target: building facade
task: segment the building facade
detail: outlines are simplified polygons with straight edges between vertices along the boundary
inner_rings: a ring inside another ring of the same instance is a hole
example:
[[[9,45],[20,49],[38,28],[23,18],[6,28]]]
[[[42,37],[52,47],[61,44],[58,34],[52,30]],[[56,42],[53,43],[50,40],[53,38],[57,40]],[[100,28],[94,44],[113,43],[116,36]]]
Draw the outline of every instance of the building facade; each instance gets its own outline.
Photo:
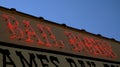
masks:
[[[12,8],[13,9],[3,8],[5,7],[0,7],[0,67],[120,67],[120,42],[117,41],[113,39],[106,38],[100,35],[93,34],[85,31],[86,30],[81,30],[70,27],[64,24],[60,24],[50,21],[43,19],[45,18],[39,17],[40,18],[23,13],[19,12]]]

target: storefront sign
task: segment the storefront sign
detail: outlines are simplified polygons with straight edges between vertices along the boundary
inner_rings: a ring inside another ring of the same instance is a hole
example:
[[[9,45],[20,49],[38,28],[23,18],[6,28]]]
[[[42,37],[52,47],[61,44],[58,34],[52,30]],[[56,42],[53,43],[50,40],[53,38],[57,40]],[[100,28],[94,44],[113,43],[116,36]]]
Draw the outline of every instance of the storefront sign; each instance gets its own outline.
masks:
[[[66,53],[61,53],[47,50],[41,49],[32,48],[30,47],[20,46],[12,44],[5,43],[1,43],[0,46],[1,46],[0,49],[0,67],[9,67],[7,66],[14,67],[120,67],[120,64],[117,62],[115,62],[103,60],[96,59],[85,57],[75,56],[77,55],[71,56],[70,54],[70,56]],[[3,45],[3,44],[7,44],[8,45]],[[21,47],[23,48],[20,48]]]
[[[39,67],[39,63],[37,63],[37,61],[41,60],[41,65],[44,67],[49,66],[49,62],[51,66],[52,64],[52,67],[56,66],[57,67],[63,67],[63,65],[66,64],[67,67],[79,67],[77,66],[81,65],[81,67],[92,67],[89,65],[93,65],[95,67],[113,67],[110,65],[114,65],[112,62],[114,63],[114,62],[118,64],[120,61],[120,43],[118,42],[113,41],[106,38],[99,37],[96,35],[95,35],[85,32],[78,30],[65,26],[48,21],[43,19],[39,19],[35,17],[20,13],[15,11],[11,11],[6,9],[0,8],[0,42],[4,42],[9,43],[16,44],[16,46],[23,46],[39,49],[37,50],[42,49],[48,50],[48,53],[46,50],[46,52],[38,51],[34,53],[34,50],[18,49],[15,46],[15,49],[7,47],[2,48],[0,45],[1,52],[1,58],[3,54],[3,66],[4,64],[8,65],[10,64],[14,66],[17,64],[21,63],[22,63],[23,67],[25,67],[25,64],[29,66],[31,66],[31,64],[34,64],[34,66],[38,66]],[[5,54],[4,56],[4,50],[7,50],[8,54],[7,55]],[[27,60],[25,56],[23,56],[26,54],[27,55],[29,56]],[[92,59],[88,59],[87,59],[83,57],[88,57]],[[56,52],[58,52],[57,55],[53,53]],[[43,58],[42,60],[39,56],[42,56]],[[49,51],[53,51],[52,53],[49,53]],[[7,61],[5,57],[9,58],[8,59]],[[15,62],[18,61],[19,59],[19,63]],[[98,59],[99,60],[94,60],[94,59]],[[64,61],[66,63],[63,63],[63,62]],[[13,53],[11,52],[12,50],[13,52]],[[26,52],[25,54],[24,54],[24,52]],[[80,57],[80,58],[78,57],[79,55]],[[14,56],[15,58],[15,59],[13,58]],[[13,59],[13,60],[11,59],[12,57]],[[102,62],[106,61],[105,62],[105,63]],[[47,63],[48,61],[48,64],[45,63]],[[116,65],[114,66],[117,67]]]

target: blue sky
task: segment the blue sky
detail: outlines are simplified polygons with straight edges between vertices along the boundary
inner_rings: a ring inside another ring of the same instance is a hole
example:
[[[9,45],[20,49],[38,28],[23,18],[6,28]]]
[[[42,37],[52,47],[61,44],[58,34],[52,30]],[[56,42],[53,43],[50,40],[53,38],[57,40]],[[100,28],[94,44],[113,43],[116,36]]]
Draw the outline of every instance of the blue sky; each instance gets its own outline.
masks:
[[[89,32],[96,34],[100,34],[105,37],[111,38],[115,38],[116,40],[120,41],[120,29],[119,31],[120,23],[120,0],[0,0],[0,6],[2,6],[8,8],[14,8],[18,11],[22,12],[35,16],[39,17],[43,17],[48,20],[61,24],[64,23],[69,26],[79,29],[84,29]]]

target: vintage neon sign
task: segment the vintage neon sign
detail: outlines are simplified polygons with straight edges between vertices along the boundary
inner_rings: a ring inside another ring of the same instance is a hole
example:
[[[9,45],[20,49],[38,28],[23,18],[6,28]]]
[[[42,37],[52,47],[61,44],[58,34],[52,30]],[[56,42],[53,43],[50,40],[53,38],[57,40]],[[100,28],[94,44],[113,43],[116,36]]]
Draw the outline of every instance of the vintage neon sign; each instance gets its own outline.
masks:
[[[104,41],[96,40],[92,38],[88,37],[84,37],[86,36],[82,37],[83,36],[79,35],[76,36],[69,32],[65,32],[66,35],[68,36],[69,42],[73,47],[73,50],[76,51],[81,51],[79,52],[84,51],[86,52],[94,55],[95,56],[104,56],[102,57],[110,56],[114,58],[116,58],[116,56],[117,55],[113,54],[112,47],[109,45],[110,44]]]
[[[40,24],[38,24],[36,25],[39,30],[41,35],[39,36],[43,36],[41,37],[45,39],[45,41],[44,43],[41,39],[40,41],[40,37],[39,37],[37,33],[36,35],[36,33],[30,24],[31,23],[27,20],[23,20],[23,22],[22,23],[25,28],[24,30],[23,30],[19,28],[19,24],[17,20],[12,16],[4,14],[1,16],[7,20],[7,24],[8,28],[11,33],[11,34],[10,38],[13,39],[17,39],[24,40],[24,38],[26,42],[32,42],[36,41],[32,39],[34,37],[37,41],[38,44],[43,45],[43,44],[49,47],[52,46],[49,41],[48,38],[51,38],[55,44],[53,45],[57,47],[62,47],[60,48],[64,47],[64,45],[63,41],[60,41],[58,42],[55,37],[50,28],[51,27],[44,26]],[[11,21],[13,20],[16,21],[12,23]],[[47,33],[50,35],[48,35],[44,32],[46,32],[47,30]],[[25,37],[26,34],[26,39]]]
[[[4,14],[0,15],[6,20],[8,29],[9,30],[11,35],[10,34],[10,39],[17,39],[22,40],[26,42],[33,43],[37,43],[37,45],[43,45],[47,47],[55,47],[59,48],[64,49],[66,48],[65,43],[63,40],[57,40],[57,39],[52,30],[49,26],[44,25],[40,24],[36,24],[36,29],[40,31],[38,32],[36,32],[30,23],[30,21],[28,20],[22,20],[22,22],[20,22],[14,17],[10,15]],[[66,31],[62,31],[64,35],[68,40],[67,40],[70,45],[68,46],[71,46],[71,51],[80,52],[84,52],[95,57],[100,56],[106,58],[112,59],[116,59],[117,58],[117,54],[114,52],[113,52],[112,48],[109,44],[108,42],[97,39],[97,40],[91,37],[83,36],[80,34],[76,35],[70,32],[65,30]],[[23,28],[19,27],[22,25]],[[52,40],[52,44],[51,42]],[[68,45],[67,43],[66,45]]]

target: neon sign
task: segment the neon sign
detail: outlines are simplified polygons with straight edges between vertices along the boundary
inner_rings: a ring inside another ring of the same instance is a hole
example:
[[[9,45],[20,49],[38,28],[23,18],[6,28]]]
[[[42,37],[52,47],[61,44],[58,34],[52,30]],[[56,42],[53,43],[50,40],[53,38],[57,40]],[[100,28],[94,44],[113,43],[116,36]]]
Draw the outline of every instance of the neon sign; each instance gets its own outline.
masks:
[[[111,46],[110,46],[108,42],[100,40],[96,40],[92,38],[84,36],[84,37],[80,35],[78,35],[76,36],[69,32],[65,32],[66,36],[68,37],[69,43],[73,46],[73,50],[76,51],[80,51],[78,52],[84,51],[90,54],[93,54],[95,56],[110,57],[115,58],[117,57],[115,53],[114,55],[114,53]]]
[[[79,52],[79,53],[83,52],[94,57],[99,57],[97,56],[104,58],[112,59],[116,59],[118,57],[116,53],[113,50],[109,43],[105,41],[99,39],[91,38],[93,37],[84,36],[81,34],[77,34],[77,35],[72,33],[72,32],[66,30],[62,31],[61,31],[64,36],[67,40],[62,39],[60,40],[57,38],[53,31],[51,27],[40,23],[39,24],[35,24],[35,28],[36,27],[35,29],[29,20],[27,20],[23,19],[21,22],[19,21],[13,16],[6,14],[1,14],[2,18],[5,19],[6,24],[7,22],[6,26],[8,29],[10,33],[9,32],[10,36],[10,39],[14,40],[16,39],[30,43],[35,43],[37,47],[42,45],[43,46],[50,47],[48,48],[52,47],[64,49],[68,48],[66,46],[66,45],[71,49],[66,49],[71,51],[74,52]],[[36,31],[37,29],[37,33]],[[57,36],[59,36],[58,34]]]

